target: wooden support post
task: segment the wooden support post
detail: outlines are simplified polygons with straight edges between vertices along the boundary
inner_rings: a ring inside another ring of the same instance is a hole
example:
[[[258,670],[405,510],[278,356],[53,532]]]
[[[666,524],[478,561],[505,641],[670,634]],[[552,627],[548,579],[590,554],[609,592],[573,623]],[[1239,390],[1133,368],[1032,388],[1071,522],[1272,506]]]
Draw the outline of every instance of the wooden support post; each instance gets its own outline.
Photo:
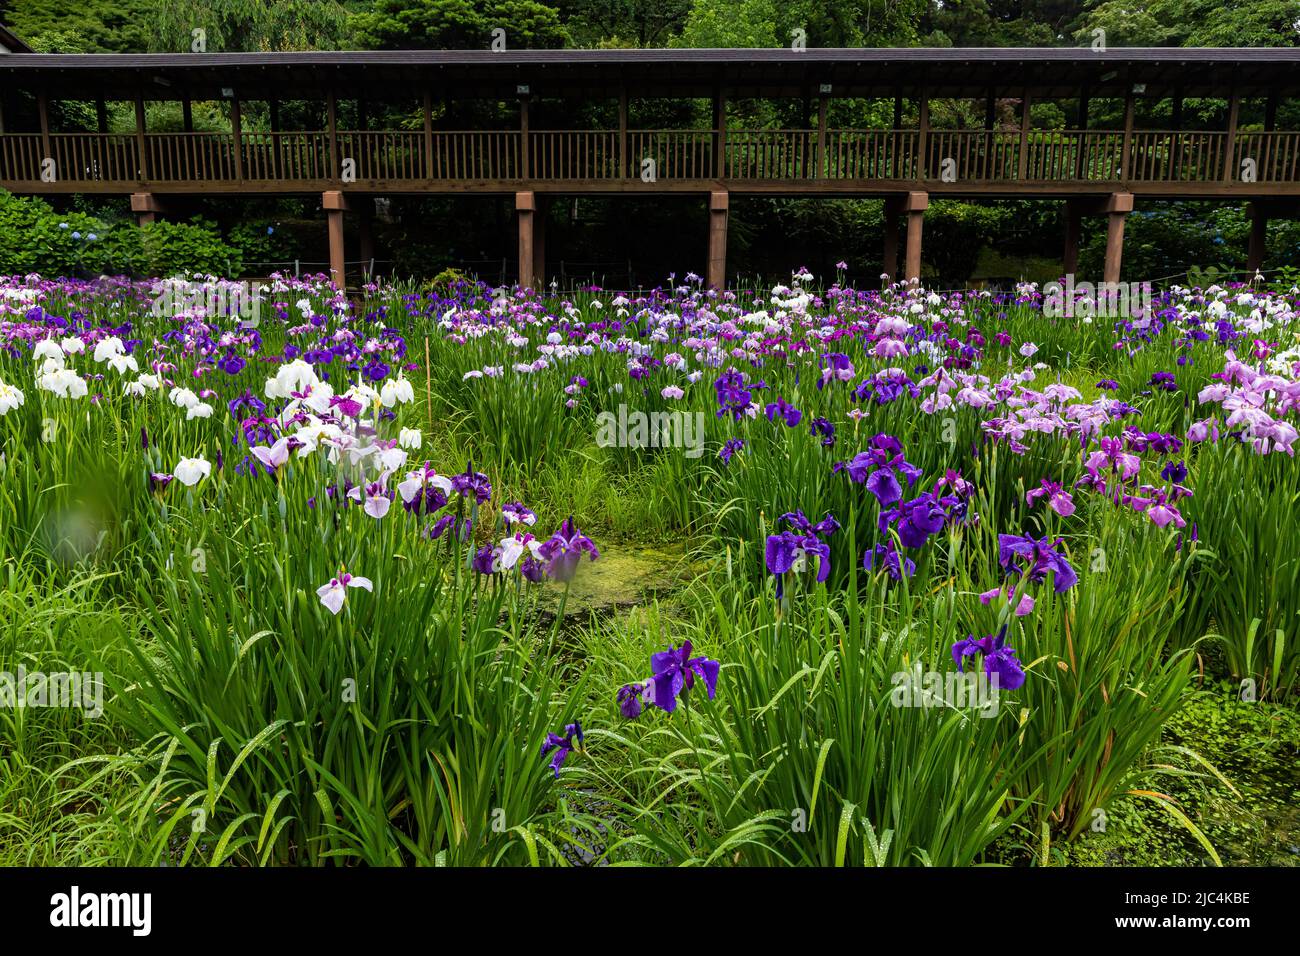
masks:
[[[235,178],[241,182],[244,178],[244,169],[242,139],[242,118],[240,102],[238,98],[232,98],[231,105],[231,123]]]
[[[984,162],[986,170],[991,174],[994,151],[994,138],[993,134],[995,122],[995,99],[994,92],[991,87],[986,93],[984,126],[985,134],[983,142]]]
[[[624,179],[629,177],[628,159],[628,96],[626,86],[620,84],[618,109],[619,113],[619,130],[618,153],[619,170],[617,178]]]
[[[1125,96],[1123,137],[1122,142],[1120,177],[1121,181],[1127,181],[1130,175],[1132,156],[1132,145],[1134,122],[1134,95],[1130,84],[1127,88]]]
[[[329,190],[322,193],[322,206],[326,212],[329,244],[330,275],[335,288],[341,292],[346,290],[346,265],[344,243],[344,213],[348,208],[347,198],[340,190]]]
[[[1278,99],[1276,94],[1271,94],[1266,98],[1264,120],[1264,128],[1265,132],[1274,132],[1276,125],[1276,119]]]
[[[95,104],[97,131],[102,134],[108,133],[108,123],[106,103],[105,99],[101,96],[96,98]]]
[[[337,122],[337,95],[331,88],[327,95],[327,128],[332,179],[338,180],[341,174]]]
[[[720,291],[725,288],[726,274],[726,252],[729,205],[729,193],[725,190],[715,190],[710,193],[710,212],[708,254],[706,277],[708,287]]]
[[[182,100],[182,108],[183,130],[187,133],[191,133],[194,131],[192,103],[188,96]]]
[[[528,95],[521,95],[520,100],[520,164],[521,176],[522,180],[528,180],[530,176],[529,110],[529,99]],[[521,279],[521,286],[525,286]],[[524,267],[521,263],[521,272]]]
[[[36,95],[40,128],[42,149],[42,160],[52,158],[48,104],[48,96],[42,91]]]
[[[817,140],[812,172],[813,178],[822,178],[825,174],[827,139],[827,126],[828,98],[825,94],[821,94],[818,103]]]
[[[534,285],[534,232],[535,194],[531,191],[520,191],[515,194],[515,202],[518,218],[518,284],[521,289],[531,289]]]
[[[898,269],[898,247],[900,223],[900,215],[902,203],[899,199],[891,198],[884,201],[884,223],[882,271],[887,277],[887,282],[891,283],[895,280]]]
[[[1022,96],[1020,132],[1017,174],[1018,181],[1023,182],[1027,178],[1029,154],[1029,134],[1031,126],[1031,115],[1032,99],[1029,89],[1024,89]]]
[[[1251,227],[1249,235],[1248,252],[1246,265],[1247,271],[1253,274],[1262,268],[1266,252],[1267,213],[1264,205],[1258,202],[1248,203],[1248,212],[1251,222]]]
[[[147,181],[149,177],[147,165],[146,130],[146,116],[143,95],[137,92],[135,99],[136,136],[138,164],[138,176],[140,181]]]
[[[722,179],[727,177],[727,121],[727,96],[721,86],[714,87],[714,179]]]
[[[928,149],[929,121],[930,123],[928,92],[922,88],[918,106],[919,111],[918,120],[918,179],[924,180],[929,178],[929,171],[930,167]]]
[[[905,202],[908,220],[907,225],[906,250],[904,278],[908,282],[919,286],[921,278],[922,235],[924,213],[928,206],[928,193],[920,191],[909,192]]]
[[[1130,192],[1112,194],[1103,210],[1107,216],[1107,236],[1104,261],[1103,281],[1107,283],[1116,283],[1120,281],[1122,266],[1122,252],[1126,217],[1133,208],[1133,196]]]
[[[1065,229],[1063,263],[1063,274],[1069,277],[1077,272],[1079,247],[1081,232],[1081,209],[1078,200],[1068,199],[1065,202]]]
[[[1222,174],[1223,182],[1232,182],[1237,166],[1235,154],[1240,103],[1240,97],[1234,86],[1234,88],[1230,96],[1227,123],[1227,133],[1224,152],[1224,164]]]
[[[430,180],[434,179],[434,170],[432,112],[432,98],[430,93],[427,89],[423,95],[423,138],[424,158],[423,169],[425,178]]]
[[[1089,178],[1088,173],[1087,152],[1088,138],[1086,134],[1089,126],[1090,88],[1085,84],[1081,89],[1079,107],[1078,126],[1081,135],[1079,140],[1076,157],[1075,178],[1081,180]]]
[[[144,226],[155,222],[160,214],[164,211],[162,203],[158,200],[154,194],[147,192],[138,192],[131,195],[130,200],[132,212],[136,214],[138,225]]]

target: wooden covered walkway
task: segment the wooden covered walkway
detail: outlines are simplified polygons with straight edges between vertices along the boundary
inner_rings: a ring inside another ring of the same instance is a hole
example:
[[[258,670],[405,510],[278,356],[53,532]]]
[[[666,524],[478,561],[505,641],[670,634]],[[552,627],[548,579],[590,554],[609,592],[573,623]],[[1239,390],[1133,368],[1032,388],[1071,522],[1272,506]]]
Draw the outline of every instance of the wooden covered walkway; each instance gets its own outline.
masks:
[[[456,51],[138,55],[6,55],[0,58],[0,189],[29,194],[128,194],[142,220],[159,214],[171,195],[319,194],[329,220],[332,269],[342,281],[343,216],[362,197],[408,194],[514,194],[523,286],[538,276],[535,210],[547,195],[696,194],[709,203],[708,282],[719,287],[725,278],[727,218],[731,195],[880,197],[886,200],[885,269],[896,273],[900,223],[907,222],[903,277],[919,278],[924,216],[930,197],[1055,199],[1066,202],[1065,271],[1077,264],[1079,218],[1090,213],[1108,216],[1105,282],[1119,278],[1125,218],[1137,198],[1202,199],[1252,203],[1251,268],[1263,263],[1265,223],[1300,199],[1300,132],[1275,129],[1278,104],[1300,88],[1300,49],[1015,49]],[[713,121],[704,129],[642,129],[629,126],[629,101],[640,97],[708,100]],[[616,129],[540,129],[529,114],[544,100],[617,101]],[[733,101],[784,98],[803,102],[803,129],[744,128],[727,121]],[[508,129],[443,129],[433,106],[469,100],[509,103],[517,118]],[[343,129],[338,122],[340,100],[408,103],[418,125],[401,129]],[[837,128],[827,118],[837,97],[893,101],[893,121],[884,129]],[[986,107],[983,129],[940,129],[931,123],[932,104],[945,98],[983,101]],[[52,129],[51,102],[94,102],[98,130]],[[324,121],[320,129],[282,130],[277,107],[284,100],[318,101]],[[147,129],[146,103],[157,99],[182,103],[185,131],[159,132]],[[1183,129],[1183,102],[1222,99],[1222,129]],[[192,103],[225,100],[231,128],[221,132],[193,131]],[[1170,129],[1138,129],[1134,116],[1142,98],[1172,102]],[[1065,104],[1071,128],[1034,129],[1029,106],[1045,100]],[[106,103],[133,102],[136,122],[132,132],[108,132]],[[241,104],[269,102],[270,129],[246,129]],[[1019,127],[996,127],[994,103],[1014,100]],[[1098,128],[1088,120],[1098,101],[1113,101],[1114,128]],[[1263,123],[1241,124],[1243,102],[1258,102]]]

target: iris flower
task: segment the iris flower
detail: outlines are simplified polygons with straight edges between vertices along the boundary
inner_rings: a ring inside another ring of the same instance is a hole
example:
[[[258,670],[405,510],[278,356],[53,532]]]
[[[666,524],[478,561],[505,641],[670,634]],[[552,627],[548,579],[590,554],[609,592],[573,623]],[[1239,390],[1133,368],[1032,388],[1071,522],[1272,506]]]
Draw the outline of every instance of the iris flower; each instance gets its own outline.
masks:
[[[692,690],[697,677],[703,679],[709,699],[713,699],[720,667],[719,662],[703,657],[691,657],[692,643],[686,639],[679,649],[671,646],[667,651],[653,654],[651,658],[652,676],[647,683],[651,703],[669,713],[675,711],[678,696],[684,691]]]
[[[769,421],[774,421],[778,415],[785,421],[786,426],[792,428],[798,425],[802,419],[803,412],[786,402],[784,398],[778,397],[776,401],[766,405],[765,412]]]
[[[362,588],[373,593],[373,584],[370,579],[352,575],[341,569],[339,575],[326,584],[318,588],[316,592],[322,604],[336,616],[345,604],[347,588]]]
[[[570,516],[563,523],[560,529],[536,549],[535,556],[548,562],[548,574],[554,580],[566,582],[571,580],[583,553],[588,554],[591,561],[599,559],[599,552],[594,543],[577,528]]]
[[[1062,517],[1068,517],[1074,513],[1076,508],[1071,495],[1063,489],[1061,484],[1043,479],[1038,489],[1033,489],[1026,493],[1026,502],[1032,505],[1036,499],[1046,497],[1048,501],[1048,507]]]
[[[991,680],[996,674],[999,689],[1014,690],[1022,686],[1026,676],[1021,663],[1015,656],[1015,650],[1005,644],[1006,626],[1002,625],[997,634],[977,639],[970,635],[952,645],[952,654],[959,671],[963,671],[964,657],[982,655],[986,674]]]
[[[1048,538],[1036,539],[1027,535],[1021,536],[1000,534],[998,538],[999,544],[999,562],[1008,573],[1017,572],[1027,576],[1032,583],[1042,582],[1050,570],[1053,574],[1055,592],[1062,593],[1074,586],[1077,581],[1077,574],[1064,556],[1058,553],[1055,549],[1062,539],[1049,542]]]
[[[565,725],[562,736],[548,732],[541,748],[540,757],[545,758],[548,753],[555,752],[549,764],[554,771],[555,779],[559,778],[560,770],[569,753],[581,747],[583,743],[583,732],[580,722],[576,722]],[[578,743],[574,743],[575,736]]]

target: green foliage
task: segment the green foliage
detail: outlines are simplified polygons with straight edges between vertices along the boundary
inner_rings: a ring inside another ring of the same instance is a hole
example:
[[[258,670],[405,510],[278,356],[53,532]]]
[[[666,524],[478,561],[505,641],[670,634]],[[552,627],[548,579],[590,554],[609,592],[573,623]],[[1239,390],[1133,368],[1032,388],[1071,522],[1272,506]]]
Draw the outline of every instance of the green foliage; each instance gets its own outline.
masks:
[[[486,4],[463,0],[378,0],[370,11],[357,14],[350,19],[351,33],[359,46],[378,49],[488,49],[494,28],[505,29],[508,49],[565,47],[568,36],[555,9],[534,0],[495,0]]]
[[[87,276],[111,274],[167,276],[195,271],[237,275],[242,265],[242,253],[237,247],[224,242],[213,224],[198,218],[189,222],[157,221],[140,229],[127,221],[107,222],[96,216],[78,212],[59,213],[42,199],[0,193],[0,273]]]

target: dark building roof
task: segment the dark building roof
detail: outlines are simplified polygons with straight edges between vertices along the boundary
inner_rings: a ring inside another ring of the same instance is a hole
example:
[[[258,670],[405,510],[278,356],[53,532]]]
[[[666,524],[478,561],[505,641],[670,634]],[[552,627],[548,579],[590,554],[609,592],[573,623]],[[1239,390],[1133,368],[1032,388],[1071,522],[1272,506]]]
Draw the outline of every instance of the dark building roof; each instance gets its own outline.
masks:
[[[422,94],[511,98],[523,84],[533,96],[614,96],[620,83],[634,96],[708,96],[721,85],[731,96],[814,96],[825,83],[836,97],[911,95],[924,87],[933,96],[1018,96],[1026,87],[1039,97],[1072,96],[1086,87],[1094,97],[1121,96],[1136,84],[1143,95],[1225,96],[1234,87],[1242,96],[1300,95],[1300,48],[1113,48],[1103,52],[1082,48],[895,48],[782,50],[778,49],[472,51],[412,51],[77,55],[30,54],[0,59],[0,76],[11,89],[46,89],[51,96],[70,98],[130,98],[141,88],[149,99],[218,98],[226,88],[245,99],[316,97],[333,84],[341,95],[410,100]]]
[[[0,24],[0,56],[6,53],[19,54],[29,54],[33,52],[23,41],[2,24]]]

